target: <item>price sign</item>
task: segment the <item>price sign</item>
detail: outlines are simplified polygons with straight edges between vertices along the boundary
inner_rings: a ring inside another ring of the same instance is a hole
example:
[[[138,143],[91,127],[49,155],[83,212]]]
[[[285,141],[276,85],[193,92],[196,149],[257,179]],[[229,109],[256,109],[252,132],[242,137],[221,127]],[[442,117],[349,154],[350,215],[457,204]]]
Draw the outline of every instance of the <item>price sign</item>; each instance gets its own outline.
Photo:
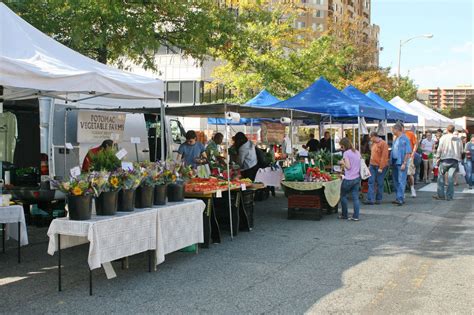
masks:
[[[73,149],[73,145],[70,143],[66,143],[65,145],[66,149],[68,149],[72,150]]]
[[[121,166],[123,170],[133,171],[134,170],[133,163],[131,162],[121,162]]]
[[[222,191],[220,190],[219,189],[216,193],[216,198],[222,198]]]
[[[246,190],[246,185],[242,183],[241,186],[241,190],[244,191]]]
[[[128,152],[124,149],[122,149],[116,153],[116,157],[120,160],[121,160],[126,156]]]
[[[130,139],[132,144],[140,144],[141,142],[141,141],[140,137],[131,137]]]
[[[81,174],[81,168],[78,166],[75,167],[71,169],[70,168],[70,173],[71,177],[75,178]]]

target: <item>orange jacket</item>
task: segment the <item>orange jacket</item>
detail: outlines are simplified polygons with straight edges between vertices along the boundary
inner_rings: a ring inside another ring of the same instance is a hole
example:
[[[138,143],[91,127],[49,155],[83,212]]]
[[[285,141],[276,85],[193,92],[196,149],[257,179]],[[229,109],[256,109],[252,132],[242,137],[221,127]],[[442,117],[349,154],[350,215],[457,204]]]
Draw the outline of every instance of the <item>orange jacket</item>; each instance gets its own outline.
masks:
[[[370,165],[374,165],[380,167],[378,168],[382,169],[389,165],[388,164],[389,156],[389,148],[386,142],[385,141],[380,139],[378,142],[374,142],[372,145],[371,150]]]

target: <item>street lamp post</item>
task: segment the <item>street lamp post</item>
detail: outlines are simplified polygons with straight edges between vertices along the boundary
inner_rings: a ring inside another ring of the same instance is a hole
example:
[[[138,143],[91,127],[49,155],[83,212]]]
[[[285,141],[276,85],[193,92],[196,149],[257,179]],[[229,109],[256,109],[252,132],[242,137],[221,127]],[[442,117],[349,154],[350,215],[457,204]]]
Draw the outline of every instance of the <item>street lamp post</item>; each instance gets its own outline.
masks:
[[[401,56],[401,49],[403,45],[414,39],[419,38],[426,38],[428,39],[433,38],[433,34],[423,34],[425,35],[420,35],[412,37],[406,40],[400,40],[398,58],[398,68],[397,75],[399,81],[400,79],[400,74]]]

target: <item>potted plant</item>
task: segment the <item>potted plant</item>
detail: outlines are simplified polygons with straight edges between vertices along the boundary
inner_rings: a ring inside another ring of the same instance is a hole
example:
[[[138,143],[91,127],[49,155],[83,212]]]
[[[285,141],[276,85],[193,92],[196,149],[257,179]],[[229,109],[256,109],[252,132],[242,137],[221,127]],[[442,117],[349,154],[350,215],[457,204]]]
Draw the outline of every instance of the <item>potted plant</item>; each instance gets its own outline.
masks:
[[[83,174],[76,177],[72,177],[67,181],[52,181],[53,185],[56,187],[66,195],[68,207],[69,217],[70,220],[87,220],[91,218],[92,208],[92,199],[94,192],[91,186],[90,180],[88,174]]]
[[[95,200],[96,212],[97,215],[112,215],[116,214],[118,205],[118,196],[120,189],[120,178],[117,172],[110,173],[102,171],[104,172],[95,172],[91,173],[91,184],[96,196]]]
[[[143,162],[134,166],[142,171],[142,180],[140,186],[136,189],[135,206],[137,208],[149,208],[153,206],[154,181],[156,177],[156,171],[155,165],[149,162]]]
[[[133,211],[135,207],[135,194],[136,190],[140,185],[142,181],[142,175],[139,169],[135,169],[131,170],[120,170],[118,174],[119,179],[121,188],[119,192],[118,199],[118,211]]]
[[[112,172],[118,170],[121,166],[121,161],[117,158],[116,153],[117,153],[116,149],[112,148],[107,148],[109,149],[104,149],[91,156],[91,165],[90,167],[91,171],[98,171],[96,172],[105,171]]]

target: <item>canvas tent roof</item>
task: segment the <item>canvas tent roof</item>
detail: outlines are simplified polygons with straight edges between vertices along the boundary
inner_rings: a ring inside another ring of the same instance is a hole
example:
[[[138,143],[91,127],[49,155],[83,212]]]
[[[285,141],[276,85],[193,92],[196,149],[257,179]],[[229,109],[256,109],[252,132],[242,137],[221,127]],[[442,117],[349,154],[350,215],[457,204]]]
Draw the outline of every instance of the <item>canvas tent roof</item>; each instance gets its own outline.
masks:
[[[358,102],[367,106],[384,110],[386,115],[386,120],[393,121],[402,120],[402,115],[397,112],[386,108],[377,102],[373,100],[359,90],[353,86],[350,85],[345,88],[342,91],[345,95]]]
[[[390,113],[392,120],[399,120],[403,121],[407,123],[416,123],[418,122],[418,118],[416,114],[411,114],[399,109],[393,105],[388,102],[377,94],[371,91],[370,91],[365,95],[368,97],[379,104],[385,108],[386,108],[388,112],[390,109]]]
[[[374,119],[385,119],[385,111],[381,109],[375,108],[360,104],[346,96],[322,77],[321,77],[307,88],[294,96],[284,101],[283,101],[270,106],[274,107],[301,110],[308,112],[320,113],[330,115],[335,118],[349,118],[364,117]]]
[[[254,106],[262,106],[271,105],[280,102],[280,100],[265,89],[262,89],[256,96],[245,103],[245,105]],[[228,124],[233,125],[242,125],[259,124],[260,120],[257,118],[241,118],[240,121],[236,123],[232,122],[228,122]],[[208,124],[217,125],[224,125],[226,122],[224,118],[208,118]]]
[[[409,104],[404,100],[398,96],[389,101],[390,103],[400,109],[409,113],[418,115],[418,125],[427,128],[441,128],[446,127],[454,122],[448,120],[442,119],[433,110],[422,104],[417,101]]]
[[[86,57],[47,36],[19,17],[3,3],[0,3],[0,85],[4,87],[4,93],[3,98],[7,100],[33,98],[42,95],[56,97],[70,93],[85,94],[89,97],[98,96],[104,96],[112,98],[139,99],[162,99],[164,95],[164,86],[161,80],[145,77],[113,68]]]

